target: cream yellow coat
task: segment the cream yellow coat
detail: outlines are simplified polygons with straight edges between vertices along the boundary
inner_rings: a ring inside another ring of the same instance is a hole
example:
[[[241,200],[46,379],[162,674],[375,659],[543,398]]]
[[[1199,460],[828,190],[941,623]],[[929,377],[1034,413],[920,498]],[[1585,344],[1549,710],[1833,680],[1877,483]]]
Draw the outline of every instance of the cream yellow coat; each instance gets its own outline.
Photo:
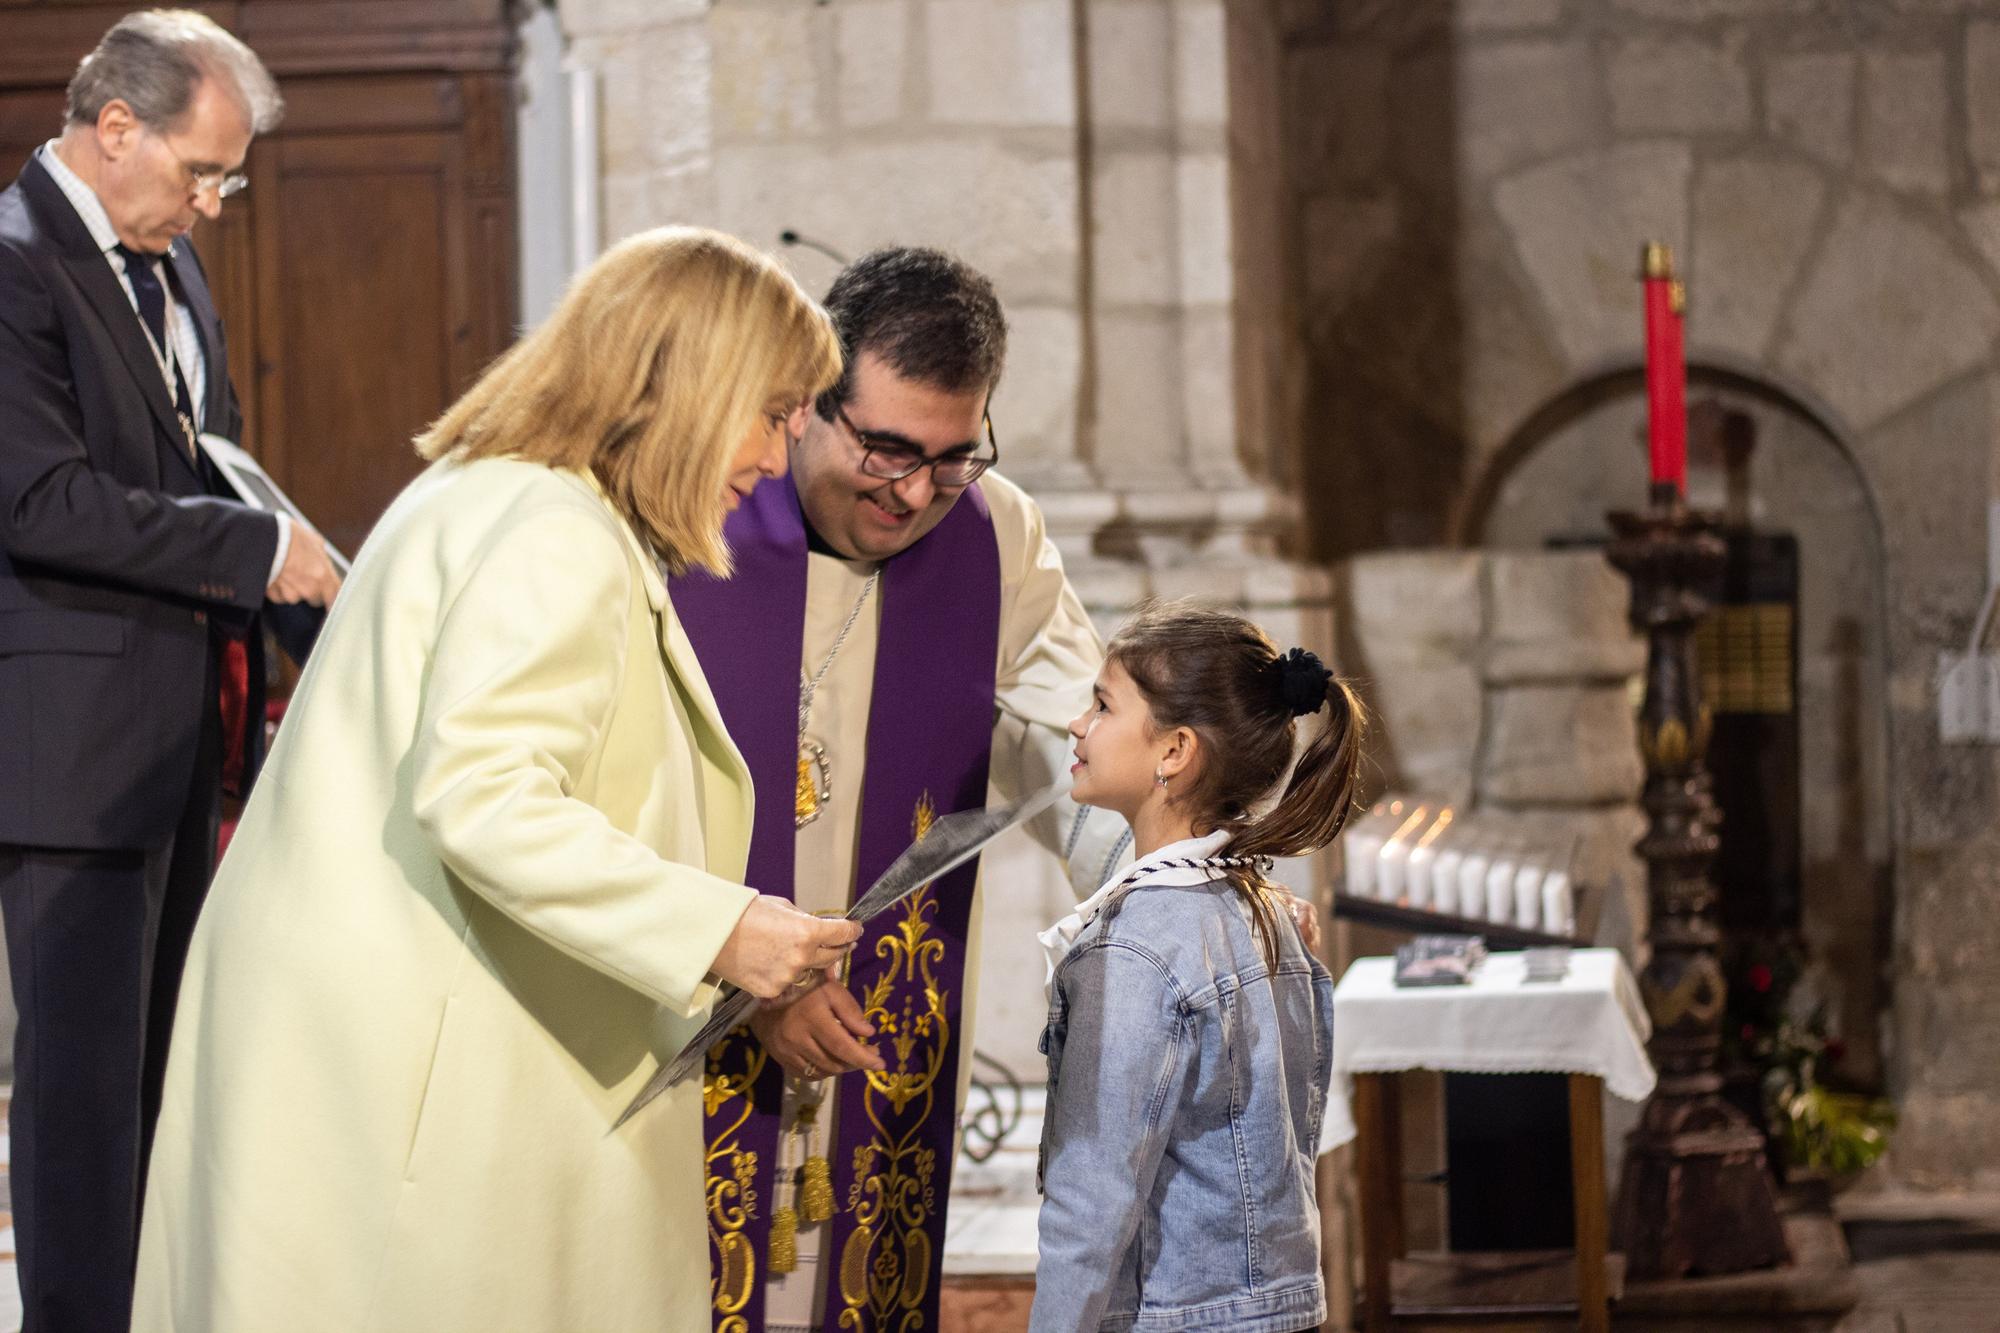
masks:
[[[704,974],[753,894],[742,886],[752,788],[649,555],[587,479],[527,463],[434,465],[392,505],[354,565],[209,898],[187,966],[145,1207],[134,1328],[199,1333],[563,1330],[692,1333],[709,1325],[699,1083],[673,1090],[615,1132],[611,1123],[714,997]]]

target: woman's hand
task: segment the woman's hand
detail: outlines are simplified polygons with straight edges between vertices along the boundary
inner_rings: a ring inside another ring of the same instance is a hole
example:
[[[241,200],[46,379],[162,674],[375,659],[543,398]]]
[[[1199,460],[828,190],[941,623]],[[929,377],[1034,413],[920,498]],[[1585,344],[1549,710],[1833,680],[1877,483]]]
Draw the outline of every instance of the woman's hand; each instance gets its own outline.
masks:
[[[711,973],[764,1000],[778,997],[802,981],[809,983],[844,957],[861,933],[860,923],[837,919],[824,919],[802,912],[785,899],[761,894],[747,908],[711,964]]]

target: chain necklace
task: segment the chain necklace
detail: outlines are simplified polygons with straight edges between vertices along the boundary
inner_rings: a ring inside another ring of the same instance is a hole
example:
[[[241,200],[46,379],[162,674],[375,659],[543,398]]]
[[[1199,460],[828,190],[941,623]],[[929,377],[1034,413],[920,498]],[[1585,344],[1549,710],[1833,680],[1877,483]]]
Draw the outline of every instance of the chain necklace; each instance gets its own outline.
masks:
[[[795,827],[803,827],[818,818],[830,798],[830,764],[825,746],[807,736],[807,730],[814,697],[880,579],[880,569],[871,573],[837,634],[827,655],[815,674],[808,678],[801,666],[798,720],[798,750],[795,801]]]

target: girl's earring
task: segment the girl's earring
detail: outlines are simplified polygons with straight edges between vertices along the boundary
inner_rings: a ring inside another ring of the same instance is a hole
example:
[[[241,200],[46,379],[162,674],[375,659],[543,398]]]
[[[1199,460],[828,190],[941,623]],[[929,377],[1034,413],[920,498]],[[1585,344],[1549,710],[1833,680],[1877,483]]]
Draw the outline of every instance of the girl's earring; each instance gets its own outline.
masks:
[[[1168,784],[1168,778],[1165,776],[1162,768],[1156,767],[1155,779],[1156,785],[1162,788],[1166,788]]]

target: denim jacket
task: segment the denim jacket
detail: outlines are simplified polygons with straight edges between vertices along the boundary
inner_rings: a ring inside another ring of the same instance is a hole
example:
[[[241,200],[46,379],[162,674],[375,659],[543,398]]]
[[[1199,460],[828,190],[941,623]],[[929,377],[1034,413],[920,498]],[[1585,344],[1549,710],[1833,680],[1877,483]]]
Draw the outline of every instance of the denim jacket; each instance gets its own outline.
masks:
[[[1188,884],[1140,883],[1082,929],[1055,969],[1042,1048],[1048,1059],[1048,1107],[1044,1130],[1039,1259],[1032,1333],[1226,1329],[1236,1333],[1289,1333],[1318,1325],[1326,1317],[1313,1170],[1332,1047],[1332,977],[1305,949],[1287,913],[1277,912],[1277,970],[1268,968],[1246,906],[1224,879]]]

